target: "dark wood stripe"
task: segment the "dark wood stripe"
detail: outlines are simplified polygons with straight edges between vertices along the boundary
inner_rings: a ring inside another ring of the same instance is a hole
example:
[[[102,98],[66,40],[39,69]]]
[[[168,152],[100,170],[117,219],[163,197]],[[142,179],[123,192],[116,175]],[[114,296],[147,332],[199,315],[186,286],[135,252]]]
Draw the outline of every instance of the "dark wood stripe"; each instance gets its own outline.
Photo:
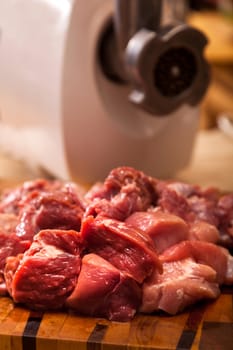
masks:
[[[180,338],[179,342],[177,346],[177,350],[187,350],[191,348],[196,334],[196,332],[192,330],[185,329],[182,333],[181,337]]]
[[[87,350],[97,350],[101,349],[101,343],[108,328],[108,326],[106,325],[97,323],[95,327],[91,333],[87,341]]]
[[[210,350],[217,349],[232,350],[233,348],[233,323],[215,322],[204,322],[200,341],[199,349],[202,350]]]
[[[43,315],[43,313],[38,312],[31,312],[27,322],[24,329],[22,336],[22,346],[23,350],[36,350],[36,337]]]
[[[188,350],[192,347],[197,331],[198,328],[203,317],[206,307],[207,306],[203,304],[196,308],[194,308],[190,311],[189,316],[186,322],[185,327],[182,333],[176,348],[178,350]]]
[[[233,295],[233,287],[231,286],[222,286],[221,289],[221,294],[228,294]]]

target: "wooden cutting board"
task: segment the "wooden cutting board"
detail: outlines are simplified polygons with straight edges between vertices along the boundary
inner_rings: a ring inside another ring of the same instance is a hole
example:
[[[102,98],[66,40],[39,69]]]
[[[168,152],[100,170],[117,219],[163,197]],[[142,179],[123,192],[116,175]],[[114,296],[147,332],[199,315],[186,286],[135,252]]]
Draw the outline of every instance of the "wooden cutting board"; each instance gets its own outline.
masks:
[[[0,350],[88,350],[143,349],[170,350],[175,349],[184,350],[188,349],[195,350],[233,350],[233,287],[231,288],[225,288],[219,298],[213,302],[204,302],[195,306],[188,311],[176,316],[156,315],[139,315],[130,322],[125,323],[113,322],[102,319],[81,317],[63,312],[31,312],[27,309],[19,306],[15,306],[9,297],[0,297]]]

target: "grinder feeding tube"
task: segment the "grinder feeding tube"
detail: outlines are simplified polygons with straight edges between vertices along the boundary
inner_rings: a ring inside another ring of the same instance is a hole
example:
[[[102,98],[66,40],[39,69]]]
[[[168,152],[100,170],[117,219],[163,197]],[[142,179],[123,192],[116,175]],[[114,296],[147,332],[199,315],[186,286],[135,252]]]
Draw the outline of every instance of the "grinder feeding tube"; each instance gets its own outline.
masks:
[[[91,182],[103,178],[111,168],[120,165],[128,165],[133,166],[155,176],[170,176],[186,165],[190,158],[197,127],[199,110],[198,105],[207,88],[209,79],[209,68],[203,57],[203,51],[207,41],[202,33],[175,19],[166,25],[162,23],[164,1],[127,1],[91,0],[87,2],[70,0],[30,0],[12,1],[3,0],[0,5],[0,20],[1,34],[0,43],[1,57],[0,102],[1,118],[0,129],[1,147],[17,156],[45,169],[60,178],[75,178],[82,181]]]

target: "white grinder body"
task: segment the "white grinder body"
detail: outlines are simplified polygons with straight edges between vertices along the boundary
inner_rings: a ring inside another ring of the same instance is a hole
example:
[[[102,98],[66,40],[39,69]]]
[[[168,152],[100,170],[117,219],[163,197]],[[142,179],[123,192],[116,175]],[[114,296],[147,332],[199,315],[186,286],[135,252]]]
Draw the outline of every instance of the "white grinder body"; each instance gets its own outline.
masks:
[[[98,47],[101,35],[113,12],[112,0],[92,0],[88,1],[76,0],[0,0],[0,147],[15,156],[21,158],[34,165],[42,168],[59,178],[66,179],[72,178],[87,183],[103,179],[113,167],[126,165],[135,167],[157,177],[168,177],[173,175],[180,169],[187,165],[190,159],[198,125],[199,107],[183,104],[172,113],[162,117],[153,116],[129,102],[127,98],[129,88],[127,85],[115,84],[107,79],[100,66],[98,56]]]

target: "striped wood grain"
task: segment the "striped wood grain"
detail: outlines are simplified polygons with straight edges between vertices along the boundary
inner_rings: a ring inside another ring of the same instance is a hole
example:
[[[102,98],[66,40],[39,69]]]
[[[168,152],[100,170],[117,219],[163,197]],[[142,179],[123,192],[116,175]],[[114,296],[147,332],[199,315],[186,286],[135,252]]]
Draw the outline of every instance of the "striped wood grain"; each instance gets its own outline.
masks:
[[[6,297],[0,298],[0,350],[106,350],[138,350],[146,350],[150,349],[159,350],[211,350],[216,349],[233,350],[233,288],[225,288],[220,296],[216,301],[203,303],[194,306],[188,311],[176,316],[158,315],[138,315],[132,321],[127,323],[111,322],[104,319],[81,317],[74,314],[63,312],[49,312],[43,313],[30,311],[23,307],[14,305],[11,299]]]

